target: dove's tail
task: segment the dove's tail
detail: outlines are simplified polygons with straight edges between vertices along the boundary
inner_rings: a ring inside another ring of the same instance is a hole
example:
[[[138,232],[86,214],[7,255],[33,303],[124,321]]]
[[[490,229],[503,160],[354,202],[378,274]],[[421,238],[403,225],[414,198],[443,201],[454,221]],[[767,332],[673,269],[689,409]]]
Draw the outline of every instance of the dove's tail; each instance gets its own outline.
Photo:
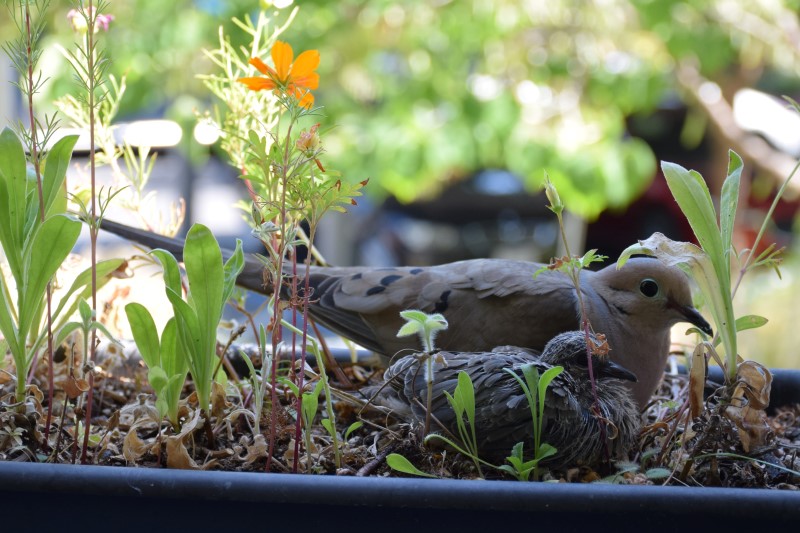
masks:
[[[169,237],[146,230],[133,227],[103,218],[100,225],[101,229],[152,249],[160,248],[170,252],[179,261],[183,260],[184,239]],[[245,266],[237,280],[237,284],[250,290],[264,294],[271,294],[272,290],[271,284],[267,283],[263,274],[264,268],[259,259],[247,253],[245,259]],[[222,248],[223,259],[226,260],[233,255],[233,251]]]

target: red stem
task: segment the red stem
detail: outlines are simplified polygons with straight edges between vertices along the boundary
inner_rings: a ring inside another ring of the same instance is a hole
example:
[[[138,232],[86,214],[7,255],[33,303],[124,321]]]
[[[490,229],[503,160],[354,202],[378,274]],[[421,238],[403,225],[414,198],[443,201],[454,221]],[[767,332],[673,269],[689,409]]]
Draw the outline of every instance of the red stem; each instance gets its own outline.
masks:
[[[38,196],[40,221],[45,222],[45,211],[40,163],[39,158],[37,132],[34,110],[33,97],[34,87],[33,82],[32,43],[31,21],[29,4],[25,3],[25,18],[27,45],[28,89],[29,116],[31,132],[31,158],[33,163],[37,181],[37,192]],[[48,363],[48,407],[45,428],[45,446],[48,446],[51,426],[54,395],[53,343],[52,326],[52,284],[49,280],[46,289],[47,323],[48,332],[47,339]]]
[[[91,214],[91,221],[89,225],[91,249],[91,280],[92,308],[94,316],[96,316],[97,306],[97,282],[96,261],[97,235],[98,229],[96,225],[96,184],[95,173],[96,169],[95,154],[95,102],[94,97],[95,83],[93,41],[93,33],[97,15],[94,11],[93,1],[89,0],[88,7],[88,14],[87,43],[89,104],[90,152]],[[92,329],[89,350],[89,358],[88,387],[84,424],[84,435],[82,447],[81,462],[86,465],[91,422],[94,380],[94,364],[96,352],[96,330]]]

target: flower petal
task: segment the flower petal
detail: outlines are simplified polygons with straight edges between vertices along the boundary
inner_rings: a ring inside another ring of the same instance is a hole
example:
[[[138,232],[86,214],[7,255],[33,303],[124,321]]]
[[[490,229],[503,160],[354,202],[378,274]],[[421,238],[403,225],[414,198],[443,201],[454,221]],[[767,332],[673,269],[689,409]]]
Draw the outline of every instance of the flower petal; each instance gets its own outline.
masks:
[[[287,81],[291,65],[294,57],[292,47],[286,43],[281,41],[276,41],[275,45],[272,47],[271,54],[277,74],[279,82],[284,83]]]
[[[319,66],[320,60],[320,53],[316,50],[308,50],[300,54],[294,62],[292,66],[291,73],[293,78],[302,78],[312,73]]]
[[[264,75],[268,75],[270,68],[260,59],[256,57],[251,57],[248,62]]]
[[[311,92],[307,92],[299,101],[299,105],[308,109],[309,109],[313,106],[314,102],[314,97],[312,93]]]
[[[298,77],[292,76],[292,82],[296,85],[300,87],[304,87],[310,89],[317,89],[319,85],[319,75],[313,72],[303,77]]]
[[[314,97],[312,93],[306,89],[300,88],[292,84],[288,89],[295,97],[298,101],[299,105],[310,109],[314,102]]]
[[[248,89],[256,91],[263,90],[268,90],[273,89],[277,86],[274,81],[268,78],[256,77],[237,78],[237,82],[241,83],[247,86]]]

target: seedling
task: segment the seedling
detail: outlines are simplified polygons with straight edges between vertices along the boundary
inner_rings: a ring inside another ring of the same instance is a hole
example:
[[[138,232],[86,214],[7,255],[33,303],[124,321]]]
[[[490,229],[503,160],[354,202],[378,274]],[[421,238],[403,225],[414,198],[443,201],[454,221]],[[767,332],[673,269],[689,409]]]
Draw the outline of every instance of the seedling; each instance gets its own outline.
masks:
[[[534,456],[532,460],[526,462],[522,462],[522,455],[523,443],[521,442],[514,446],[511,457],[507,458],[511,465],[503,465],[499,468],[509,473],[521,480],[527,480],[532,471],[535,480],[539,479],[540,473],[539,468],[540,462],[556,453],[556,448],[540,441],[543,428],[546,391],[553,379],[563,372],[563,367],[555,366],[548,369],[541,375],[536,367],[532,364],[525,364],[521,368],[524,380],[515,372],[511,369],[505,369],[518,383],[526,396],[530,408],[534,441]]]

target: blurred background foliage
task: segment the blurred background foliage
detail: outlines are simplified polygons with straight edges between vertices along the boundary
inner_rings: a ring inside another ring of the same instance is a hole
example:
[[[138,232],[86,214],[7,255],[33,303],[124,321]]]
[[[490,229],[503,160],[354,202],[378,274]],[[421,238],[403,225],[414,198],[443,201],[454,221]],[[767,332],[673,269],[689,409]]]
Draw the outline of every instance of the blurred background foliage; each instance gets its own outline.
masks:
[[[683,142],[691,144],[703,137],[707,111],[695,103],[679,75],[683,68],[717,84],[724,95],[766,79],[779,94],[795,87],[798,68],[797,0],[599,0],[588,2],[573,0],[373,0],[308,0],[272,2],[263,0],[129,0],[112,2],[110,10],[115,17],[106,41],[114,75],[128,74],[128,89],[121,112],[121,118],[168,117],[184,125],[187,153],[198,154],[190,145],[194,112],[210,109],[214,103],[196,76],[213,70],[201,49],[215,47],[220,24],[233,41],[245,38],[230,21],[264,8],[275,13],[276,23],[284,20],[295,5],[301,10],[284,38],[298,51],[319,48],[322,58],[317,101],[325,107],[326,147],[331,165],[353,181],[371,178],[369,192],[378,197],[391,193],[403,202],[434,195],[447,184],[485,168],[504,168],[518,174],[532,190],[539,188],[546,168],[572,210],[592,220],[604,209],[623,209],[645,190],[656,174],[656,155],[648,144],[628,133],[627,122],[636,117],[646,117],[662,106],[686,105],[697,120],[686,120],[695,131],[684,131]],[[43,103],[72,90],[71,74],[52,43],[68,46],[73,38],[64,15],[74,4],[67,0],[52,0],[44,69],[53,78]],[[13,28],[5,17],[0,30],[6,39]]]

